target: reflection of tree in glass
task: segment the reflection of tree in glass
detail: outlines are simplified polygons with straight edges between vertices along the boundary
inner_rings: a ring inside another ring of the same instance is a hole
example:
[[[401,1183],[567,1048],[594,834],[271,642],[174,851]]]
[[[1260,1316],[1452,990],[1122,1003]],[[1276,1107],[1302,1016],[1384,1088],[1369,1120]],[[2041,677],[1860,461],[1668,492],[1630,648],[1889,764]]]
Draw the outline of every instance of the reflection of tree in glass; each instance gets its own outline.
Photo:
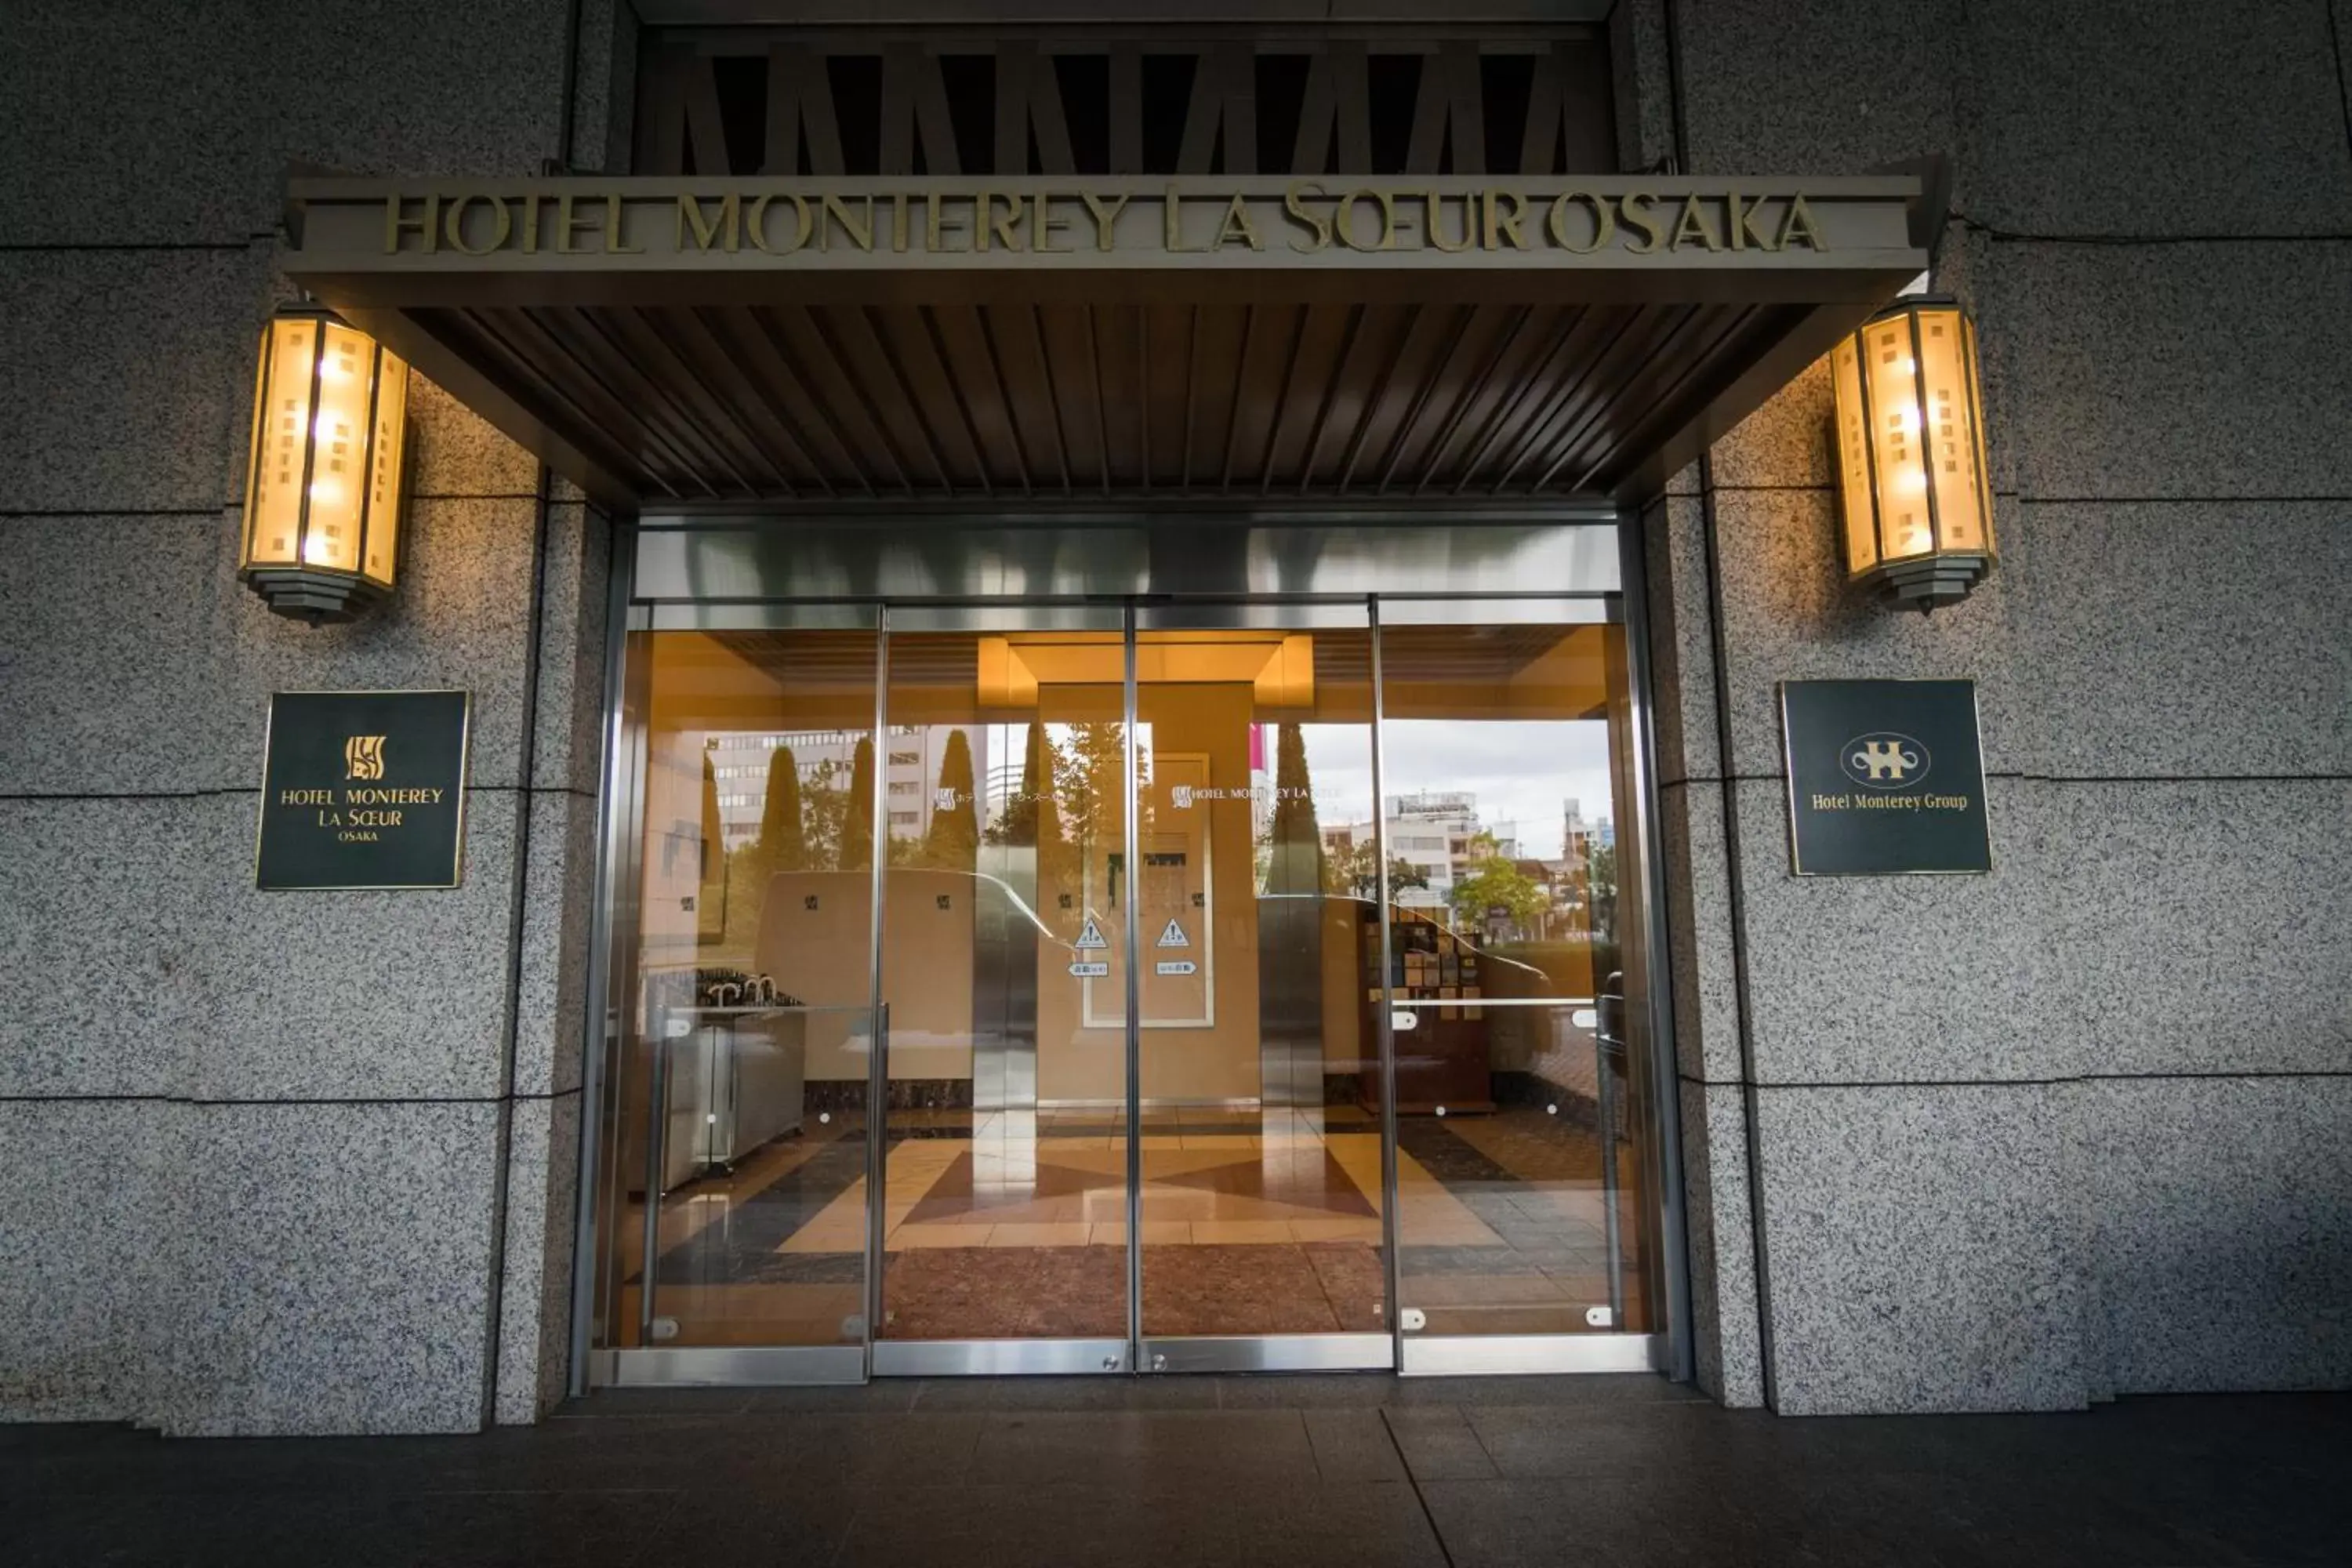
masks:
[[[1361,900],[1375,900],[1379,898],[1378,866],[1375,843],[1364,839],[1331,855],[1327,864],[1327,890],[1333,893],[1349,893]],[[1404,889],[1425,889],[1428,885],[1426,874],[1419,866],[1398,856],[1391,855],[1389,864],[1391,898]]]
[[[1614,940],[1617,889],[1616,850],[1614,845],[1592,844],[1581,876],[1583,902],[1590,912],[1591,929],[1597,940]]]
[[[936,798],[923,855],[926,863],[939,868],[970,872],[976,868],[979,832],[973,763],[968,736],[961,728],[950,731],[936,787],[940,796],[952,796],[953,805],[944,805]]]
[[[1536,931],[1549,907],[1549,900],[1542,886],[1501,855],[1498,842],[1492,833],[1481,832],[1470,841],[1468,873],[1455,880],[1449,898],[1463,923],[1475,929],[1493,919],[1506,920],[1525,932]]]
[[[1324,891],[1326,871],[1323,850],[1314,806],[1303,735],[1297,723],[1277,725],[1275,805],[1269,819],[1267,851],[1263,873],[1265,891],[1276,894],[1310,894]]]
[[[730,896],[729,929],[755,931],[770,879],[776,873],[801,869],[807,863],[801,790],[793,753],[789,746],[778,746],[769,754],[760,832],[753,841],[730,855],[731,886],[740,889]]]
[[[725,930],[725,892],[728,870],[714,764],[707,747],[702,757],[701,775],[699,868],[697,905],[698,936],[706,942],[723,936]]]
[[[780,745],[772,752],[768,766],[761,824],[756,843],[759,864],[768,872],[801,869],[807,863],[800,779],[792,748]]]
[[[1125,796],[1123,726],[1116,721],[1079,722],[1049,726],[1055,795],[1067,829],[1066,836],[1081,856],[1092,847],[1113,844],[1121,837],[1120,804]],[[1139,786],[1149,784],[1149,757],[1139,753]]]
[[[1069,856],[1054,793],[1055,755],[1043,724],[1034,722],[1026,727],[1019,795],[1002,804],[982,836],[988,844],[1034,850],[1038,893],[1066,887]]]
[[[806,868],[831,868],[840,866],[845,830],[850,813],[851,794],[846,781],[850,771],[845,765],[829,759],[818,763],[800,792],[801,805],[803,867]],[[870,795],[860,809],[862,813],[871,811]]]
[[[856,742],[845,806],[838,868],[846,870],[870,868],[873,864],[875,756],[871,736],[862,738]]]

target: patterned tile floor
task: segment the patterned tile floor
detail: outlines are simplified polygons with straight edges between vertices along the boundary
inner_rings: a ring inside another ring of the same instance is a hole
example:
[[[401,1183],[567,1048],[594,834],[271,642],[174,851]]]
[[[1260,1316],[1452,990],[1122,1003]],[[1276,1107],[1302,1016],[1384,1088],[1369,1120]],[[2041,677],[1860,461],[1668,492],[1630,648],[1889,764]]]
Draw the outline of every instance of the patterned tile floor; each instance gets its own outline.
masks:
[[[1125,1333],[1126,1141],[1117,1111],[894,1112],[884,1188],[886,1336],[903,1339],[1118,1336]],[[1352,1106],[1319,1111],[1150,1110],[1144,1119],[1141,1156],[1144,1331],[1168,1335],[1377,1331],[1388,1326],[1378,1123]],[[1398,1169],[1402,1294],[1434,1332],[1587,1332],[1586,1309],[1610,1301],[1599,1143],[1593,1132],[1531,1108],[1507,1108],[1489,1117],[1409,1118],[1401,1123]],[[655,1310],[678,1322],[677,1343],[830,1343],[856,1336],[868,1208],[862,1127],[840,1120],[759,1151],[730,1175],[706,1178],[672,1194],[663,1205]],[[1640,1326],[1633,1202],[1621,1194],[1626,1323]],[[637,1279],[632,1273],[620,1302],[622,1321],[635,1321]],[[1633,1160],[1621,1144],[1620,1169],[1630,1179]]]

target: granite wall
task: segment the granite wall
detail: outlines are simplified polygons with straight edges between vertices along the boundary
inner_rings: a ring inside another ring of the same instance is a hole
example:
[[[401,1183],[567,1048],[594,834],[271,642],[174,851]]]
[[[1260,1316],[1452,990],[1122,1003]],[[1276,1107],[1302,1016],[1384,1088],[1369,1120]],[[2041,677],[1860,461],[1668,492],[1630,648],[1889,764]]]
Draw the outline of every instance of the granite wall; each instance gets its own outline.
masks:
[[[1933,150],[1954,157],[1958,190],[1937,273],[1979,313],[2002,564],[1971,600],[1927,617],[1877,609],[1841,587],[1825,376],[1818,365],[1733,433],[1643,513],[1654,598],[1685,1157],[1701,1379],[1724,1400],[1796,1412],[2059,1408],[2123,1393],[2352,1384],[2352,140],[2345,111],[2352,18],[2342,0],[2118,8],[2085,0],[1874,0],[1793,7],[1768,0],[1657,0],[1620,18],[1644,89],[1672,110],[1642,117],[1640,153],[1700,173],[1851,172]],[[1785,678],[1962,675],[1979,682],[1995,869],[1988,878],[1801,881],[1791,878],[1773,686]]]
[[[457,1430],[534,1416],[561,1384],[569,1291],[586,908],[589,902],[609,530],[604,518],[436,387],[415,386],[415,481],[398,595],[386,614],[319,630],[272,616],[234,577],[255,336],[286,286],[272,270],[282,174],[294,160],[373,172],[537,174],[546,158],[603,163],[625,7],[596,0],[478,0],[460,34],[428,3],[334,9],[37,3],[12,7],[0,80],[10,154],[0,165],[0,967],[11,992],[0,1028],[0,1418],[122,1419],[182,1433]],[[467,687],[476,719],[463,887],[454,892],[261,894],[250,883],[267,696],[287,687]]]
[[[1796,1411],[2061,1407],[2118,1393],[2352,1382],[2352,150],[2344,110],[2352,0],[2116,8],[2083,0],[1621,0],[1612,13],[1630,167],[1833,173],[1944,150],[1959,175],[1939,272],[1979,312],[2004,563],[1974,599],[1927,619],[1877,610],[1839,585],[1823,375],[1805,375],[1645,508],[1699,1374],[1725,1401]],[[285,286],[272,272],[278,180],[288,162],[443,174],[600,166],[625,139],[634,21],[622,0],[479,0],[454,39],[424,1],[337,11],[31,3],[16,6],[0,78],[11,152],[0,175],[0,1417],[129,1419],[176,1432],[453,1430],[534,1415],[563,1374],[608,522],[447,396],[420,385],[411,545],[396,605],[353,627],[312,630],[271,618],[232,576],[254,331]],[[267,693],[285,686],[468,687],[478,720],[465,887],[449,894],[258,895],[247,871]],[[1789,878],[1772,683],[1833,675],[1973,676],[1982,692],[1997,868],[1984,879],[1800,882]]]

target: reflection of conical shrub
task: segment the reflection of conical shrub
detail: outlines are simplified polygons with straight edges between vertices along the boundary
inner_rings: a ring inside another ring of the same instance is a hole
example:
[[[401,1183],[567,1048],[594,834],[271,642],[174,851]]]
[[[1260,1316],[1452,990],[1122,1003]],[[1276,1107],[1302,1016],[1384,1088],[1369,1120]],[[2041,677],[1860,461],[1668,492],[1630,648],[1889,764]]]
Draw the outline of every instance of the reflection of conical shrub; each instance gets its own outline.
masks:
[[[979,835],[973,762],[967,733],[960,728],[950,731],[936,787],[941,796],[951,796],[953,804],[943,808],[936,798],[924,856],[929,864],[939,868],[970,872],[976,868]]]
[[[762,818],[758,839],[759,859],[763,873],[802,869],[806,864],[806,848],[799,775],[793,753],[789,746],[779,746],[772,752],[767,773]]]
[[[875,824],[875,762],[873,739],[868,737],[859,739],[855,751],[843,829],[839,870],[870,869],[873,864]]]
[[[757,839],[739,855],[738,878],[742,884],[730,897],[734,914],[740,917],[740,933],[755,942],[770,880],[778,872],[801,869],[808,861],[798,769],[791,748],[780,745],[772,752],[767,769],[761,825]]]
[[[1017,794],[1002,805],[983,836],[989,843],[1020,847],[1034,846],[1041,793],[1046,789],[1042,726],[1033,722],[1025,728],[1022,777]]]
[[[1301,727],[1294,723],[1279,724],[1276,772],[1276,802],[1270,823],[1270,852],[1267,868],[1267,891],[1283,894],[1318,894],[1324,889],[1324,856],[1314,805]]]
[[[715,771],[710,753],[706,749],[702,758],[698,858],[698,929],[707,938],[723,934],[726,858]]]
[[[1043,724],[1031,727],[1028,754],[1024,761],[1023,792],[1030,801],[1031,814],[1026,842],[1034,846],[1036,885],[1041,899],[1049,892],[1075,891],[1075,880],[1056,800],[1052,754]]]

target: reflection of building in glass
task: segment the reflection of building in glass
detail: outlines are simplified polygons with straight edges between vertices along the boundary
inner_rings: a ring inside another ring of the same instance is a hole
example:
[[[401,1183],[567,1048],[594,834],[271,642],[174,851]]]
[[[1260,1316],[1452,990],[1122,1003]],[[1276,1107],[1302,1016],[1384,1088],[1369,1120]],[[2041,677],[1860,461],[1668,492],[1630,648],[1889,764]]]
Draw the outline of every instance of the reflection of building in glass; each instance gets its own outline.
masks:
[[[1580,868],[1589,862],[1593,848],[1613,848],[1615,837],[1613,821],[1606,816],[1589,823],[1583,818],[1579,798],[1568,797],[1564,803],[1563,858],[1571,867]]]
[[[730,849],[739,848],[757,838],[763,816],[772,752],[781,747],[790,748],[803,791],[849,788],[862,731],[821,731],[714,733],[708,741],[725,841]],[[984,725],[893,726],[887,737],[885,793],[890,836],[907,840],[925,836],[938,809],[939,777],[950,734],[961,729],[971,747],[974,777],[989,777]],[[1017,763],[1012,773],[1017,789]]]
[[[1495,854],[1508,860],[1518,854],[1518,831],[1517,823],[1482,824],[1473,791],[1425,791],[1386,797],[1384,817],[1390,858],[1410,865],[1426,885],[1393,889],[1392,902],[1405,908],[1448,909],[1453,888],[1486,853],[1475,843],[1483,833],[1495,838]],[[1321,830],[1327,854],[1341,854],[1373,841],[1375,826],[1368,822],[1331,826]]]

